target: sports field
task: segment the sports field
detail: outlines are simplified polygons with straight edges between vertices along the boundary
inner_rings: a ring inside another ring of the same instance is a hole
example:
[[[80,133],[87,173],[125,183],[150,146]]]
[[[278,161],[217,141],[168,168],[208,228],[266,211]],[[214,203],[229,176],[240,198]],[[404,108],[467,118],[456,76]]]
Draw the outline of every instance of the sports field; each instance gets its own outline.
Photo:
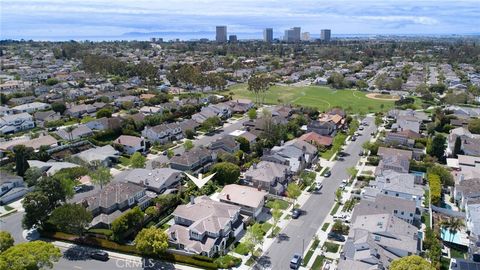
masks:
[[[337,90],[322,86],[304,86],[300,87],[290,86],[280,86],[276,85],[271,87],[267,92],[265,99],[265,104],[295,104],[304,106],[315,107],[322,111],[325,111],[333,107],[341,107],[347,111],[355,113],[367,113],[387,110],[393,107],[395,101],[372,99],[367,97],[365,92],[354,90]],[[248,98],[255,102],[255,97],[253,93],[247,90],[247,84],[240,84],[229,88],[229,91],[234,93],[234,98]]]

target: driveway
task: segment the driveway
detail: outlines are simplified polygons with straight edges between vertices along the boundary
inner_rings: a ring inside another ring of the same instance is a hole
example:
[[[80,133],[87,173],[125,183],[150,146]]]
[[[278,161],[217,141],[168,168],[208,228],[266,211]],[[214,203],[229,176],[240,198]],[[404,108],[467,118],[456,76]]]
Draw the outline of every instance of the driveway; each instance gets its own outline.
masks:
[[[376,130],[373,117],[368,117],[364,120],[369,124],[355,142],[350,142],[345,148],[344,152],[348,154],[343,161],[337,161],[331,168],[331,177],[323,179],[323,190],[318,194],[312,194],[305,204],[301,207],[306,214],[302,215],[299,219],[293,220],[281,231],[282,239],[278,238],[265,252],[261,262],[255,265],[254,269],[264,269],[264,266],[270,266],[270,269],[289,269],[289,263],[292,256],[296,253],[302,254],[302,253],[316,233],[333,206],[335,202],[335,192],[343,180],[349,177],[346,169],[356,165],[360,158],[358,154],[362,149],[362,144],[370,139],[370,133]]]

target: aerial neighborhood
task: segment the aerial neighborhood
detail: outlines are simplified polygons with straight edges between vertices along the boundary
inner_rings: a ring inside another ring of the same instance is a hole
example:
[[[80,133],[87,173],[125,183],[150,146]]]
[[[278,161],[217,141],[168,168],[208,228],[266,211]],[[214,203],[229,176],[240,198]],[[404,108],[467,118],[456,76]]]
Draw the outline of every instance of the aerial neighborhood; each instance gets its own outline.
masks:
[[[159,40],[122,42],[64,42],[0,41],[1,72],[0,76],[0,234],[19,245],[47,239],[62,250],[51,260],[67,263],[78,257],[108,261],[109,256],[131,256],[204,269],[414,269],[395,266],[410,263],[432,267],[420,269],[480,269],[480,71],[478,43],[468,40],[453,48],[447,39],[426,42],[393,40],[387,38],[331,41],[328,31],[328,39],[296,41],[289,40],[192,42]],[[218,26],[217,35],[223,33],[223,26]]]

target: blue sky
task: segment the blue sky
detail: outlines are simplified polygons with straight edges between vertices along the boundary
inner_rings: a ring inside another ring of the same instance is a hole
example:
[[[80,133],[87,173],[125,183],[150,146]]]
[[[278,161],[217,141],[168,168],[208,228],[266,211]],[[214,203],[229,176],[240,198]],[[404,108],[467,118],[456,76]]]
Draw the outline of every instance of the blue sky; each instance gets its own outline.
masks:
[[[273,27],[275,36],[281,36],[284,29],[299,25],[303,30],[317,36],[322,28],[331,28],[333,34],[463,34],[480,33],[480,0],[453,1],[449,0],[423,0],[417,1],[405,0],[287,0],[199,0],[195,1],[183,0],[159,0],[155,1],[139,0],[85,0],[81,1],[55,0],[0,0],[1,8],[0,27],[0,38],[27,39],[79,39],[93,37],[103,38],[118,37],[130,32],[175,32],[170,34],[186,38],[199,37],[191,32],[201,32],[200,36],[212,38],[215,25],[227,25],[229,34],[236,33],[241,38],[259,37],[263,27]]]

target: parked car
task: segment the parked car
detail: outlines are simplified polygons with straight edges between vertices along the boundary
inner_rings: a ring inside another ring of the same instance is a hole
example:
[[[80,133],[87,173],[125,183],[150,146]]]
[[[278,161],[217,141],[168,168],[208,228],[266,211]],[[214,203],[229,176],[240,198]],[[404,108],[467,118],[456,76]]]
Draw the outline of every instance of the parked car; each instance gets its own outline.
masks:
[[[329,232],[331,233],[328,233],[327,237],[329,240],[333,240],[341,242],[344,242],[345,241],[345,237],[343,235],[333,232]]]
[[[300,254],[294,254],[290,262],[290,269],[297,269],[299,268],[301,264],[302,258]]]
[[[351,139],[351,141],[356,141],[357,137],[356,139],[356,136],[352,136]]]
[[[292,219],[297,219],[299,218],[301,214],[301,210],[297,208],[294,208],[292,211]]]
[[[315,191],[319,191],[323,188],[323,184],[319,182],[316,182],[315,189]]]
[[[340,157],[337,158],[338,161],[344,161],[344,158],[340,156]]]
[[[364,130],[364,128],[365,127],[361,126],[358,128],[360,131]]]
[[[91,258],[96,259],[96,260],[107,261],[109,258],[109,256],[107,252],[103,251],[96,251],[90,254]]]
[[[330,177],[331,176],[331,172],[329,171],[328,171],[324,173],[324,177]]]
[[[359,153],[359,156],[363,156],[364,154],[363,150],[362,152],[361,150]]]

